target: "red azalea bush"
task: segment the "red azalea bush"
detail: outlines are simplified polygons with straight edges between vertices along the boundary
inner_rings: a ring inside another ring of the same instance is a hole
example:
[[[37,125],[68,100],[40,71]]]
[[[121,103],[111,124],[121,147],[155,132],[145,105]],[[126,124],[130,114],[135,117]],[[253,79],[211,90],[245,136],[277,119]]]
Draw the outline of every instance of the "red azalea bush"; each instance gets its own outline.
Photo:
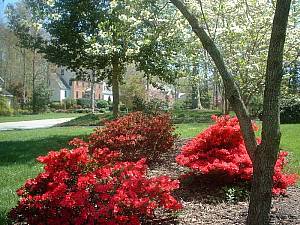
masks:
[[[182,149],[181,153],[176,158],[176,162],[183,166],[186,166],[202,174],[212,174],[225,175],[230,181],[239,180],[250,181],[253,174],[253,169],[251,160],[247,153],[237,117],[231,118],[228,116],[224,116],[220,117],[212,116],[212,118],[215,122],[215,124],[211,126],[186,144]],[[275,167],[273,178],[274,182],[273,191],[274,194],[281,194],[285,193],[287,187],[295,183],[296,181],[296,175],[291,175],[283,174],[282,169],[287,162],[286,158],[287,154],[286,152],[280,152]],[[256,132],[259,128],[253,123],[253,128]]]
[[[72,150],[64,149],[57,152],[49,152],[49,154],[38,158],[38,161],[44,164],[44,172],[40,173],[36,178],[27,180],[24,186],[17,191],[18,195],[21,197],[17,206],[10,213],[10,218],[15,222],[25,222],[29,224],[52,225],[60,225],[101,224],[115,225],[120,224],[128,224],[132,225],[139,224],[142,217],[153,216],[155,208],[162,207],[168,210],[175,211],[181,208],[181,204],[171,195],[171,191],[179,187],[179,182],[168,177],[164,176],[147,179],[146,174],[147,167],[144,159],[134,162],[118,162],[120,154],[118,151],[111,151],[106,148],[100,149],[96,149],[91,153],[88,148],[88,144],[76,138],[71,144],[78,146]]]
[[[97,130],[89,137],[90,145],[94,148],[104,148],[106,147],[112,150],[120,150],[122,153],[122,159],[125,160],[135,161],[143,157],[147,158],[148,162],[151,162],[159,160],[160,154],[171,149],[177,136],[174,133],[175,128],[172,124],[170,115],[166,113],[155,115],[150,115],[139,112],[134,112],[115,120],[106,122],[104,127]]]

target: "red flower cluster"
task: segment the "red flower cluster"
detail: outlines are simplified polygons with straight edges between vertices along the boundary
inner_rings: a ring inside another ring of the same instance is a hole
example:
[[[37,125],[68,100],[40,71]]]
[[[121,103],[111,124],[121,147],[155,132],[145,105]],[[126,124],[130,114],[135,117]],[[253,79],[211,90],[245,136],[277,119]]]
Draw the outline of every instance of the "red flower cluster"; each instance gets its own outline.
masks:
[[[171,122],[171,118],[169,114],[161,114],[153,116],[145,114],[141,112],[134,112],[115,120],[111,121],[105,123],[105,127],[97,130],[90,137],[90,145],[94,148],[103,148],[107,147],[111,150],[120,150],[122,154],[122,159],[125,160],[135,161],[143,157],[147,158],[148,162],[152,162],[159,159],[160,153],[165,152],[171,149],[177,136],[173,132],[175,128],[173,126]]]
[[[201,133],[183,147],[181,153],[176,157],[176,161],[181,165],[186,166],[194,170],[203,174],[219,174],[226,175],[231,180],[241,180],[250,181],[253,174],[253,170],[252,163],[247,153],[241,132],[238,120],[236,117],[232,118],[229,116],[217,117],[212,115],[212,118],[216,123]],[[282,151],[279,155],[275,168],[273,179],[274,179],[273,194],[280,194],[285,193],[287,187],[295,183],[296,179],[295,175],[287,175],[282,173],[283,166],[287,163],[286,159],[287,153]],[[253,128],[256,132],[259,128],[253,123]]]
[[[21,198],[17,206],[10,213],[11,219],[15,222],[26,222],[29,224],[57,225],[104,224],[110,225],[125,224],[131,225],[140,224],[140,217],[153,216],[155,209],[159,207],[175,211],[181,208],[181,204],[171,195],[171,191],[179,187],[179,182],[168,177],[164,176],[149,179],[145,176],[147,167],[144,159],[134,162],[122,162],[118,161],[120,153],[116,151],[111,151],[107,148],[99,149],[95,149],[91,154],[86,143],[79,139],[75,139],[72,143],[78,146],[71,150],[63,149],[57,152],[50,152],[47,156],[39,157],[38,161],[45,164],[43,172],[33,179],[29,179],[17,192]]]

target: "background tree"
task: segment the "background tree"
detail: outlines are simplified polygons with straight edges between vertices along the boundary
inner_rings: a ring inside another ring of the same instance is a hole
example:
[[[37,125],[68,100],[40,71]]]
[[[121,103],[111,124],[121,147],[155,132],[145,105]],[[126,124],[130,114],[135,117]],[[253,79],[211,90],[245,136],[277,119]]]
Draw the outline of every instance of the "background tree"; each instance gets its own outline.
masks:
[[[32,109],[33,113],[37,113],[40,109],[38,101],[39,101],[38,97],[41,93],[39,92],[46,89],[39,87],[44,84],[48,83],[49,77],[49,70],[48,72],[49,65],[46,60],[44,60],[42,55],[38,53],[38,47],[42,41],[41,34],[41,29],[39,22],[30,13],[30,12],[22,2],[15,5],[8,5],[7,9],[7,13],[9,21],[9,27],[13,31],[17,38],[15,43],[20,47],[19,51],[23,58],[23,63],[21,63],[23,66],[23,83],[24,89],[23,100],[25,103],[26,87],[25,89],[26,80],[30,80],[31,90],[31,101]],[[30,79],[26,73],[26,63],[31,69]],[[30,61],[29,66],[26,62],[26,54],[30,56]],[[26,53],[26,49],[30,50],[30,53]]]

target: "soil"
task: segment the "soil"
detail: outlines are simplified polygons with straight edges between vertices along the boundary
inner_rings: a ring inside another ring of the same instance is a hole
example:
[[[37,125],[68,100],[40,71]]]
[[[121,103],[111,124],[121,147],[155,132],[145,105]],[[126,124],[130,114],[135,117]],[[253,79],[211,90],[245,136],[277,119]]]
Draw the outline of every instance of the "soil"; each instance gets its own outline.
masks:
[[[169,224],[188,225],[208,224],[225,225],[225,224],[236,225],[245,224],[248,207],[248,195],[244,192],[237,198],[230,199],[225,193],[224,184],[217,183],[215,178],[214,180],[197,176],[198,177],[192,177],[188,180],[182,183],[180,188],[173,193],[182,203],[184,208],[180,212],[175,215],[171,215],[166,212],[160,211],[156,212],[156,218],[144,221],[144,225],[155,225],[160,224],[165,225]],[[290,187],[285,196],[273,197],[270,221],[270,225],[300,225],[300,189],[297,187]],[[179,152],[181,147],[188,139],[182,139],[176,143],[175,150],[163,155],[162,161],[151,166],[148,175],[151,176],[167,175],[177,179],[183,174],[187,173],[188,169],[181,167],[175,161],[175,157]],[[244,185],[241,189],[241,184],[236,184],[233,190],[245,190],[250,188]],[[230,188],[227,184],[227,190]]]

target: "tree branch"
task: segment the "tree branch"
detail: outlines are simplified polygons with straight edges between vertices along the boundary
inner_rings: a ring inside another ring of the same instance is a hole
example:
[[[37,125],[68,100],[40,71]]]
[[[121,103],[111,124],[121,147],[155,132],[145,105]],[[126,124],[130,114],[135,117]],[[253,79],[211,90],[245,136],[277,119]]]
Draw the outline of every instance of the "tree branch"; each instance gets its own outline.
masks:
[[[198,0],[198,2],[200,6],[202,16],[207,30],[209,36],[212,37],[208,24],[204,13],[202,2],[201,0]]]
[[[230,72],[229,72],[219,51],[212,39],[208,35],[204,29],[204,28],[200,26],[198,19],[190,12],[184,3],[180,0],[171,0],[172,3],[179,9],[182,14],[187,20],[192,28],[193,31],[201,41],[203,46],[207,51],[213,60],[222,78],[226,92],[226,96],[233,108],[239,120],[240,124],[248,154],[253,161],[254,157],[254,153],[256,149],[257,145],[256,141],[255,134],[252,128],[252,123],[247,110],[241,97],[238,89]]]

